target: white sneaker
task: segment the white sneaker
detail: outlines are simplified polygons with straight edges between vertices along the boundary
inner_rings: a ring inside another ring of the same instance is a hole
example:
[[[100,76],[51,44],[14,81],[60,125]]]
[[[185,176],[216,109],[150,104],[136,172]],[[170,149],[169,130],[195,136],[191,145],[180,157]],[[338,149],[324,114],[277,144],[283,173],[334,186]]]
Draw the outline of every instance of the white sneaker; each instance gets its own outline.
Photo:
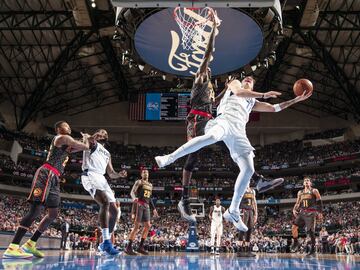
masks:
[[[171,155],[166,155],[162,156],[157,156],[156,155],[155,160],[159,168],[162,168],[170,164],[171,163],[170,156]]]
[[[210,255],[211,253],[212,255],[215,254],[215,250],[213,246],[211,249]]]
[[[230,213],[229,209],[227,209],[223,216],[225,220],[226,220],[233,223],[234,226],[240,231],[244,231],[244,232],[248,231],[248,227],[244,224],[239,214],[240,213]]]
[[[183,218],[190,223],[196,223],[196,219],[195,215],[191,213],[191,210],[190,205],[185,205],[183,200],[180,200],[178,204],[178,209],[182,217]]]
[[[216,248],[215,256],[216,255],[220,255],[220,253],[219,248]]]
[[[271,180],[267,180],[263,178],[260,178],[259,182],[257,184],[256,189],[257,189],[259,193],[263,193],[273,189],[277,187],[283,183],[284,182],[284,178],[278,178]]]

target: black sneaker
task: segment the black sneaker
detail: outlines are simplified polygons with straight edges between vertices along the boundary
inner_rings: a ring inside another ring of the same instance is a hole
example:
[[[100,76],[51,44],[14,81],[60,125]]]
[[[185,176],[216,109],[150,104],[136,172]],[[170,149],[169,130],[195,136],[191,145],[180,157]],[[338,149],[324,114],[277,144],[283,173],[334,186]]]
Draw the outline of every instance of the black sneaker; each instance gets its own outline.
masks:
[[[237,257],[247,257],[247,253],[242,251],[241,251],[237,253]]]
[[[178,209],[181,215],[184,219],[190,223],[196,223],[196,219],[194,214],[192,213],[189,201],[187,200],[183,200],[183,199],[179,201],[178,205]]]
[[[266,179],[262,176],[260,176],[260,179],[258,183],[257,184],[256,189],[257,189],[259,193],[263,193],[275,188],[282,184],[284,182],[284,178],[277,178],[272,180],[268,180]]]
[[[148,255],[150,253],[142,247],[139,247],[137,250],[137,252],[144,255]]]
[[[127,255],[137,255],[136,251],[135,253],[134,251],[131,247],[127,247],[124,251]]]
[[[253,253],[249,251],[245,253],[245,257],[256,257],[256,254]]]
[[[306,257],[312,257],[316,255],[315,250],[316,249],[312,248],[310,250],[306,255]]]
[[[300,245],[298,241],[294,242],[293,242],[290,248],[290,251],[293,253],[297,252],[299,249]]]

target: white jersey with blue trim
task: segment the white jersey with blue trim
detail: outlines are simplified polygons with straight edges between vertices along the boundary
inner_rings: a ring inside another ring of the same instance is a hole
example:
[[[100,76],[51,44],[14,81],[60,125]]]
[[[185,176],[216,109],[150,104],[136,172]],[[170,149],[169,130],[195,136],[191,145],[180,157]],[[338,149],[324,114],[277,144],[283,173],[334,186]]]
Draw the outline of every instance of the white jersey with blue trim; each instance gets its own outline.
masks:
[[[110,159],[110,154],[108,150],[106,150],[104,146],[99,143],[96,143],[91,149],[84,151],[83,152],[83,157],[82,170],[84,171],[86,170],[90,172],[95,172],[103,175],[106,173],[106,169]]]
[[[223,219],[222,207],[221,204],[218,208],[215,204],[213,207],[212,218],[212,222],[215,223],[222,223]]]
[[[231,118],[236,118],[237,123],[241,123],[245,126],[249,119],[249,116],[255,104],[256,100],[255,98],[247,98],[236,96],[230,89],[228,90],[227,90],[225,94],[221,100],[219,105],[217,109],[217,115],[224,115],[231,116]]]

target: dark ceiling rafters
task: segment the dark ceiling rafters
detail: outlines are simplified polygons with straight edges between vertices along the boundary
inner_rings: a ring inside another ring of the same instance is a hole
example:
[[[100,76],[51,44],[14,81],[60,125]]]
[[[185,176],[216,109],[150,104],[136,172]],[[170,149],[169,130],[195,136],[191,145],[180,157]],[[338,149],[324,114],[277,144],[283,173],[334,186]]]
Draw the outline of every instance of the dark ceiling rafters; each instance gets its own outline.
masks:
[[[92,22],[92,26],[77,26],[73,12],[64,0],[3,0],[0,5],[0,95],[8,99],[14,108],[18,129],[21,129],[41,111],[45,117],[61,112],[72,115],[125,100],[133,93],[152,91],[165,91],[176,87],[177,81],[164,81],[160,75],[147,74],[121,62],[121,42],[112,40],[110,35],[100,35],[101,29],[114,25],[114,10],[109,6],[108,10],[93,9],[86,0],[89,15]],[[262,91],[279,88],[284,94],[283,98],[292,98],[292,84],[297,78],[306,77],[313,81],[316,86],[313,98],[293,108],[296,110],[317,117],[333,115],[345,119],[351,115],[360,120],[360,65],[360,7],[357,0],[319,0],[320,10],[318,18],[314,26],[300,27],[302,12],[308,1],[299,1],[300,14],[293,1],[280,1],[285,5],[283,14],[284,28],[290,27],[291,33],[282,40],[277,50],[277,59],[274,65],[266,69],[257,70],[254,74]],[[96,48],[84,54],[79,53],[79,47]],[[298,53],[297,48],[311,50],[310,55]],[[107,82],[100,79],[92,81],[95,77],[108,76]],[[71,47],[71,40],[75,41],[78,48]],[[93,62],[89,60],[93,57],[98,59]],[[129,41],[134,37],[125,36]]]

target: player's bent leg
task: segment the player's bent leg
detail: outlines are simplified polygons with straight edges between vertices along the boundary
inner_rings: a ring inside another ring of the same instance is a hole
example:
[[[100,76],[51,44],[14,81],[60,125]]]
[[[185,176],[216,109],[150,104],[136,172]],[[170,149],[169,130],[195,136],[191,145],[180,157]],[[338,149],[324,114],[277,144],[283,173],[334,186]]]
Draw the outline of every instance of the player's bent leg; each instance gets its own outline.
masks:
[[[246,231],[248,230],[247,226],[243,222],[238,211],[240,204],[241,200],[249,183],[251,178],[254,173],[253,152],[251,152],[244,155],[233,158],[240,168],[240,172],[235,183],[233,197],[229,209],[225,212],[224,217],[226,220],[232,222],[237,229],[241,231]]]
[[[31,258],[33,255],[30,253],[25,252],[19,245],[23,237],[29,229],[30,225],[31,226],[35,219],[39,217],[43,206],[38,203],[32,203],[29,212],[24,216],[20,222],[20,226],[17,229],[13,239],[11,243],[3,255],[3,258],[13,258],[11,259],[17,258],[22,259]]]
[[[180,147],[172,153],[168,155],[155,157],[157,164],[160,168],[164,167],[174,162],[178,159],[189,154],[197,151],[204,147],[215,143],[221,140],[225,133],[224,127],[218,126],[214,126],[207,131],[205,135],[199,136],[192,139]]]
[[[52,208],[48,208],[47,213],[47,214],[41,221],[38,228],[30,239],[21,247],[25,252],[33,254],[35,257],[42,258],[44,257],[44,253],[40,251],[36,248],[36,244],[42,233],[46,231],[50,224],[57,218],[58,214],[58,209],[59,208],[56,207]]]

